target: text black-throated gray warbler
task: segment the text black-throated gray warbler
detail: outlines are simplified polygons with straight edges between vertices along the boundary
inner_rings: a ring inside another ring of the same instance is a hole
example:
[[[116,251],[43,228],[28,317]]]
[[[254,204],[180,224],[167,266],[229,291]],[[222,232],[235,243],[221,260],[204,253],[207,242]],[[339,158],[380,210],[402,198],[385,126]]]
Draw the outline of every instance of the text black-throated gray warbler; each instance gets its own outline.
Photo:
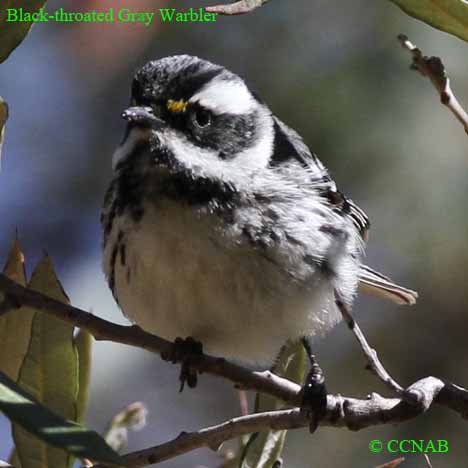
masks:
[[[286,340],[322,334],[339,321],[340,316],[335,303],[335,291],[349,307],[358,288],[403,303],[413,304],[417,293],[397,285],[361,263],[369,226],[365,212],[339,192],[322,163],[309,150],[299,135],[272,114],[269,108],[252,93],[241,78],[222,67],[198,58],[184,55],[169,57],[149,63],[136,72],[132,87],[131,107],[122,114],[128,122],[124,138],[113,157],[114,177],[106,196],[102,217],[105,272],[114,297],[125,314],[144,329],[170,340],[180,337],[192,337],[201,342],[207,352],[242,362],[266,366],[272,363]]]

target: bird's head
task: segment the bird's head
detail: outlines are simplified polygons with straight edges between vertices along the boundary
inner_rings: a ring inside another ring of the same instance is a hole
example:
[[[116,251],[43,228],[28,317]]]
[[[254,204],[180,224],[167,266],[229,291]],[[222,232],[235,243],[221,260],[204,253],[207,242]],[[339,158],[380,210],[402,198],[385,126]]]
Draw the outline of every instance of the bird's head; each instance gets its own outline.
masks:
[[[233,185],[257,171],[267,167],[273,154],[274,132],[274,121],[269,109],[249,90],[243,79],[223,67],[192,56],[183,55],[169,57],[148,63],[136,72],[132,86],[131,105],[122,115],[128,122],[124,139],[114,154],[114,168],[135,164],[144,164],[145,170],[172,175],[188,174],[195,180],[199,178]]]

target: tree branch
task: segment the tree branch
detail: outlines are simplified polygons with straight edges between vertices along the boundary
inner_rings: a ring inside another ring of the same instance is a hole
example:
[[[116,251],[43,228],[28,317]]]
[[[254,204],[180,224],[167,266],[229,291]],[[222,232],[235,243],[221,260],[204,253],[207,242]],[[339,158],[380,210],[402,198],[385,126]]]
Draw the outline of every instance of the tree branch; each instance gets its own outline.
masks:
[[[453,92],[450,86],[450,81],[446,73],[446,70],[440,58],[438,57],[428,57],[423,55],[420,49],[410,42],[407,36],[401,34],[397,37],[401,45],[412,54],[412,60],[411,69],[418,71],[423,77],[428,77],[439,94],[442,105],[447,106],[464,128],[468,135],[468,115],[459,102]]]
[[[141,348],[160,355],[163,359],[174,355],[174,344],[164,339],[146,332],[137,326],[122,326],[100,318],[90,313],[75,307],[60,302],[45,295],[22,286],[8,278],[5,274],[0,274],[0,292],[18,307],[23,306],[28,306],[57,317],[59,319],[88,331],[98,340],[106,340]],[[203,354],[191,356],[190,364],[193,369],[227,379],[244,389],[251,389],[263,393],[269,394],[292,405],[301,405],[301,387],[293,382],[275,375],[268,371],[256,372],[229,362],[224,359]],[[9,309],[9,313],[21,313],[19,309]],[[4,308],[0,303],[0,311]]]
[[[366,400],[328,394],[326,412],[318,424],[325,426],[346,427],[352,431],[375,425],[399,423],[414,418],[430,409],[434,403],[447,407],[468,419],[468,390],[433,377],[428,377],[418,381],[405,390],[390,384],[390,388],[399,393],[399,398],[385,398],[373,392]],[[307,413],[297,408],[244,416],[195,432],[183,433],[173,440],[157,446],[125,455],[127,466],[135,468],[160,462],[201,447],[217,449],[222,442],[245,434],[272,429],[277,430],[307,427],[310,423]],[[108,340],[141,348],[162,355],[171,355],[174,346],[171,342],[145,332],[136,326],[121,326],[97,317],[85,311],[57,301],[42,294],[19,285],[0,273],[0,290],[4,298],[19,306],[28,306],[49,314],[88,331],[100,340]],[[225,378],[244,388],[271,395],[295,406],[300,406],[302,400],[301,386],[268,372],[256,372],[228,362],[224,359],[205,355],[195,355],[191,366],[199,371]],[[381,366],[379,377],[385,380],[388,375],[349,312],[337,298],[337,302],[346,321],[357,337],[372,367]],[[16,307],[5,313],[22,313]],[[407,394],[414,396],[410,402],[405,399]]]
[[[463,398],[456,387],[451,384],[447,384],[436,378],[428,377],[413,384],[409,389],[422,395],[422,400],[426,403],[420,407],[410,404],[399,398],[385,398],[375,393],[371,394],[367,399],[360,399],[344,397],[339,395],[327,395],[327,406],[325,415],[319,422],[320,426],[337,427],[344,427],[354,431],[377,425],[400,423],[414,418],[428,410],[435,403],[446,406],[458,412],[461,407],[452,404],[455,400],[459,402],[463,401],[464,411],[460,413],[466,418],[468,407],[468,392],[464,390]],[[162,462],[196,449],[205,447],[217,450],[223,442],[244,435],[267,430],[287,430],[307,427],[310,423],[307,413],[297,408],[284,410],[260,413],[239,417],[223,423],[194,432],[184,432],[174,439],[165,443],[143,450],[130,453],[124,456],[128,468],[136,468]],[[96,465],[95,468],[106,468],[101,465]]]
[[[206,11],[207,11],[224,15],[236,15],[248,13],[260,7],[269,0],[241,0],[231,4],[225,5],[218,5],[214,6],[206,7]]]

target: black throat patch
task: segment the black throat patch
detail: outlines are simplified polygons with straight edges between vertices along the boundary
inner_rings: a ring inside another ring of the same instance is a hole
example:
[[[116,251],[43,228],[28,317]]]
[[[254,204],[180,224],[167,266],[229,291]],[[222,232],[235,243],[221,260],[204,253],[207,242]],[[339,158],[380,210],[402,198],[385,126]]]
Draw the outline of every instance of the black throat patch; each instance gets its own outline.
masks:
[[[222,214],[228,216],[234,207],[241,203],[241,198],[238,192],[232,185],[225,182],[195,175],[190,170],[170,168],[170,161],[166,166],[156,163],[157,156],[146,147],[137,146],[132,154],[121,164],[106,196],[104,214],[102,220],[105,239],[110,232],[115,217],[128,216],[137,224],[144,215],[144,202],[155,203],[165,198],[184,204]]]

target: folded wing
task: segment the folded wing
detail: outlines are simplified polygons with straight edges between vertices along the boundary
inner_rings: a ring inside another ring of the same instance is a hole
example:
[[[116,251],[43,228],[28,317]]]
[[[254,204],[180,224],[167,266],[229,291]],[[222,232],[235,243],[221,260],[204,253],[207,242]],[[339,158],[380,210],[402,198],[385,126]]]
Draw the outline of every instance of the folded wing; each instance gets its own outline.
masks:
[[[412,290],[396,284],[389,278],[365,265],[361,266],[360,274],[359,291],[362,292],[390,300],[400,305],[411,305],[415,304],[418,297],[418,293]]]

